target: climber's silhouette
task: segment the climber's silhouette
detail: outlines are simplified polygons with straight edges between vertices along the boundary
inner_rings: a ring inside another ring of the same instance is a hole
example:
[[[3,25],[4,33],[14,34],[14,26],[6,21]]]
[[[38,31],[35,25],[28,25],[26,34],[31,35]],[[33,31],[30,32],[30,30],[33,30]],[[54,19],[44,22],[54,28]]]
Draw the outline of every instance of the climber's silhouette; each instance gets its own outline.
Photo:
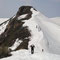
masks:
[[[33,44],[29,47],[31,47],[31,54],[34,54],[34,50],[35,46]]]
[[[44,52],[44,49],[42,49],[42,52]]]

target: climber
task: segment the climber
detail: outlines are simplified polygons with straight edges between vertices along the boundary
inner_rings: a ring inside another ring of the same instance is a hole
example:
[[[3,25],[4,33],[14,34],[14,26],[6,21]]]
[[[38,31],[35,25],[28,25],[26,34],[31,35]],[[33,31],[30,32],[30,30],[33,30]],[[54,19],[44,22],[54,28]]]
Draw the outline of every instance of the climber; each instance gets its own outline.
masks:
[[[34,54],[34,50],[35,46],[33,44],[29,47],[31,47],[31,54]]]
[[[42,49],[42,52],[44,52],[44,49]]]

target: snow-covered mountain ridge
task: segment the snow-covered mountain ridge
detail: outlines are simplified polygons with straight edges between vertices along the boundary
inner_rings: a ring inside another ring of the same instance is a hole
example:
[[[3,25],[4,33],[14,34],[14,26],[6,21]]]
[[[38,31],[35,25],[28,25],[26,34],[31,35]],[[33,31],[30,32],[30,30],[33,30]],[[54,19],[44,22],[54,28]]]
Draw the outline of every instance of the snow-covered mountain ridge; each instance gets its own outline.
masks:
[[[35,20],[41,28],[42,29],[43,33],[47,41],[49,42],[47,43],[49,45],[48,48],[47,48],[49,52],[52,52],[52,53],[57,53],[57,54],[60,54],[59,51],[60,51],[60,48],[59,47],[60,47],[60,26],[58,25],[58,23],[55,23],[55,22],[54,23],[50,21],[50,18],[45,17],[43,18],[43,16],[42,17],[40,13],[39,14],[35,16],[36,19]],[[34,10],[33,13],[34,13]],[[49,44],[48,43],[49,43]]]
[[[23,52],[25,51],[28,55],[30,52],[30,45],[33,44],[35,45],[35,52],[36,54],[37,52],[36,57],[38,53],[40,57],[41,55],[42,55],[43,57],[44,54],[43,52],[43,55],[41,54],[42,52],[42,50],[43,48],[45,53],[46,51],[47,52],[46,55],[48,54],[49,56],[49,52],[51,54],[52,52],[53,56],[55,54],[59,54],[60,56],[60,36],[59,38],[60,34],[60,27],[59,22],[60,24],[59,20],[60,20],[59,18],[57,22],[57,18],[50,18],[46,17],[41,13],[33,8],[34,7],[28,6],[23,6],[20,8],[19,9],[16,15],[9,19],[7,18],[9,20],[5,21],[7,20],[4,21],[2,22],[3,24],[1,24],[0,29],[1,29],[0,34],[1,34],[0,37],[0,45],[3,46],[1,45],[7,46],[14,51],[18,50],[22,49],[29,49],[27,50],[28,51],[22,50],[24,51],[22,52],[20,52],[20,55],[22,53],[23,55]],[[14,54],[12,51],[13,56],[9,58],[11,58],[11,60],[12,60],[14,56]],[[22,58],[20,57],[19,59],[19,55],[16,60],[18,59],[18,60]],[[28,60],[32,60],[29,58],[28,56]],[[18,54],[18,53],[16,54],[17,56]],[[37,57],[36,60],[38,60]],[[43,60],[42,57],[41,60]],[[7,60],[9,59],[8,57]],[[5,22],[5,23],[3,23],[3,22]],[[18,52],[20,51],[18,51],[16,51]],[[40,58],[38,59],[40,60]],[[55,59],[57,60],[57,58]],[[58,58],[59,60],[59,57]]]

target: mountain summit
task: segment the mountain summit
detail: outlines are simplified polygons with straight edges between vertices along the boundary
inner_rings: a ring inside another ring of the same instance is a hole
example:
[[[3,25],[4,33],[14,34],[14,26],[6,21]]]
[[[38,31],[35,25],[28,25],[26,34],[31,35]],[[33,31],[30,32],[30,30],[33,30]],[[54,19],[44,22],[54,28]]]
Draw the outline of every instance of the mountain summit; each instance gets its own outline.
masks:
[[[6,55],[10,55],[6,53],[9,53],[7,52],[20,51],[21,49],[22,52],[26,50],[29,51],[30,51],[30,46],[33,44],[35,47],[35,53],[39,53],[39,54],[43,51],[48,53],[49,51],[49,53],[60,54],[60,26],[58,22],[56,23],[57,20],[54,21],[54,20],[45,16],[41,13],[35,9],[31,6],[21,6],[18,10],[16,14],[12,17],[10,19],[3,21],[5,22],[0,23],[0,56],[4,56],[3,57]]]
[[[15,16],[14,16],[7,21],[1,24],[1,26],[5,24],[6,25],[5,30],[3,27],[4,31],[0,33],[1,34],[0,37],[0,46],[5,46],[12,47],[10,46],[15,45],[13,44],[17,41],[19,44],[15,49],[12,50],[24,49],[28,49],[28,43],[30,39],[29,37],[31,37],[31,33],[30,30],[26,24],[26,26],[22,26],[26,23],[23,21],[28,20],[32,17],[32,11],[30,9],[33,7],[29,6],[23,6],[21,7],[20,7],[18,11]],[[21,44],[20,43],[20,41],[22,41]]]

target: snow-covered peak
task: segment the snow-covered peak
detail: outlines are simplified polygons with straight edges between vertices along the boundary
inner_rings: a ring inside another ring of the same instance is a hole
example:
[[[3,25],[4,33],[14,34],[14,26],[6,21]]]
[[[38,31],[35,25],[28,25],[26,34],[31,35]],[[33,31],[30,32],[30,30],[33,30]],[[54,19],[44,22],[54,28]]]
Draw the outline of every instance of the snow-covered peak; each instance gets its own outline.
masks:
[[[34,55],[35,56],[39,56],[38,55],[40,56],[39,59],[36,58],[38,60],[40,59],[42,53],[44,53],[44,57],[48,52],[48,55],[52,53],[53,55],[53,53],[56,54],[60,54],[60,24],[59,26],[60,22],[57,22],[57,18],[51,19],[53,18],[49,18],[45,16],[40,12],[34,9],[33,7],[29,6],[23,6],[21,7],[20,7],[17,13],[16,12],[16,16],[15,14],[12,18],[10,18],[8,22],[6,22],[5,26],[4,23],[0,26],[1,27],[1,31],[2,31],[4,32],[0,32],[1,36],[0,34],[0,46],[5,45],[3,46],[8,46],[10,48],[14,51],[19,50],[21,49],[21,51],[17,51],[17,54],[16,52],[12,52],[14,56],[10,57],[11,59],[12,60],[12,58],[13,58],[18,54],[17,60],[20,60],[22,56],[24,56],[24,53],[26,55],[27,53],[28,56],[32,54],[30,54],[31,50],[30,46],[33,44],[35,47],[34,51],[35,53],[36,54],[32,55],[35,59]],[[2,29],[3,25],[5,27],[6,28]],[[28,60],[31,60],[29,57],[28,58]],[[27,50],[22,50],[25,49],[29,49],[26,51]],[[6,59],[9,60],[9,58]],[[20,56],[18,55],[21,54]],[[43,60],[42,58],[41,60]],[[23,51],[23,54],[22,53]]]
[[[60,52],[60,48],[59,48],[60,47],[60,27],[57,22],[54,22],[50,18],[46,18],[46,17],[45,18],[44,17],[41,17],[41,14],[37,14],[36,16],[34,16],[34,18],[37,23],[38,24],[43,32],[44,37],[46,38],[46,41],[47,41],[48,45],[46,46],[47,47],[47,49],[49,52],[56,53],[56,54],[60,54],[59,52]],[[51,21],[50,21],[51,20]],[[54,20],[55,21],[55,20]],[[56,21],[57,21],[57,20]],[[60,21],[60,20],[59,20]],[[60,23],[60,22],[59,22]],[[47,46],[48,46],[48,47]]]
[[[48,20],[48,17],[47,17],[40,12],[35,10],[32,8],[31,7],[32,14],[33,12],[32,17],[40,18],[38,19],[42,20]]]

